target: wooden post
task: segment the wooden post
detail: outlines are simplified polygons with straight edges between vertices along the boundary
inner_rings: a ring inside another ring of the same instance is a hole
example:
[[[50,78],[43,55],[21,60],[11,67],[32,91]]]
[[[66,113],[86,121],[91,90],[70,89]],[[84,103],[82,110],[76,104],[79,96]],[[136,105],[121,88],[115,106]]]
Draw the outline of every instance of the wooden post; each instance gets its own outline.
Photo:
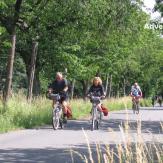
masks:
[[[38,42],[34,41],[32,45],[32,49],[31,62],[30,72],[30,76],[28,84],[28,92],[27,99],[30,104],[32,99],[33,84],[34,79],[35,69],[36,59],[38,46]]]
[[[4,99],[5,102],[7,102],[9,98],[9,97],[11,94],[12,81],[13,75],[13,67],[15,55],[15,51],[16,37],[15,31],[12,33],[14,33],[11,37],[11,47],[9,53],[7,64],[7,74],[5,86]]]
[[[110,76],[109,89],[108,99],[109,98],[111,98],[112,85],[112,73]]]

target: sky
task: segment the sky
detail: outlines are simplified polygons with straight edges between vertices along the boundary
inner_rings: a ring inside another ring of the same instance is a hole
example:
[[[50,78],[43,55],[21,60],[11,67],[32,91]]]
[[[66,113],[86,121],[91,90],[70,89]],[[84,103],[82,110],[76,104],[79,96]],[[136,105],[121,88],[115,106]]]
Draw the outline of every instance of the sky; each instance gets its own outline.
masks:
[[[153,9],[155,4],[155,0],[144,0],[144,4],[145,6],[144,10],[151,15],[151,19],[156,19],[154,18],[160,17],[160,13],[158,12],[153,12]]]

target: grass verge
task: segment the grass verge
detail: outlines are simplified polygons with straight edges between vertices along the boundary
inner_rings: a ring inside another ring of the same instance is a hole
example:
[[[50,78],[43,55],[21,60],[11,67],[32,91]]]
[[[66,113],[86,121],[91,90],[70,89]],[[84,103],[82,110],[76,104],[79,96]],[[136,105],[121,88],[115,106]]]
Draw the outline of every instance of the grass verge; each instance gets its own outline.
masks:
[[[2,102],[1,100],[0,103],[0,132],[6,132],[10,130],[13,130],[23,128],[32,128],[32,127],[51,123],[51,101],[50,101],[44,97],[39,97],[33,100],[34,101],[30,104],[28,103],[25,96],[21,93],[18,94],[14,94],[12,98],[10,99],[6,108],[4,109]],[[78,119],[87,117],[90,113],[91,108],[91,104],[89,100],[85,101],[78,99],[79,100],[74,100],[70,101],[70,103],[73,113],[73,119]],[[131,98],[129,97],[122,97],[124,98],[104,100],[103,102],[106,107],[109,108],[109,111],[113,111],[120,110],[126,108],[131,108]],[[147,104],[146,100],[145,102],[142,102],[143,106]]]

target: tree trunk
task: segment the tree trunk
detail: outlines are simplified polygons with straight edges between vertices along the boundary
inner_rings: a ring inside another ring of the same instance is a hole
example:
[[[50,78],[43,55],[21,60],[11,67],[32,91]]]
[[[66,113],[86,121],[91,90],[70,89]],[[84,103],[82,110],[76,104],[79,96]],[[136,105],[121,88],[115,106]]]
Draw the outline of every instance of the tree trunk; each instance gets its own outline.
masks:
[[[14,15],[9,22],[8,24],[8,19],[8,18],[7,16],[4,20],[4,22],[7,22],[7,23],[4,23],[4,25],[9,34],[11,34],[11,47],[9,53],[7,64],[7,75],[5,85],[4,99],[5,105],[8,100],[10,95],[11,95],[12,87],[13,70],[13,67],[15,55],[15,51],[16,37],[16,24],[19,18],[20,11],[21,3],[22,5],[22,0],[16,0],[15,4]]]
[[[73,79],[71,91],[71,99],[73,99],[74,93],[75,81],[75,79]]]
[[[7,65],[7,74],[5,87],[4,100],[6,102],[7,102],[12,92],[11,93],[12,89],[12,85],[13,71],[13,67],[15,55],[15,51],[16,37],[15,29],[14,28],[13,33],[11,37],[11,47],[9,51],[9,53]]]
[[[109,82],[108,84],[109,74],[107,74],[106,82],[105,89],[106,97],[108,93],[108,86]]]
[[[109,98],[111,98],[112,86],[112,75],[110,75],[109,90],[108,97]]]
[[[120,97],[119,94],[119,85],[118,83],[117,89],[117,93],[116,97],[119,98]]]
[[[124,77],[123,86],[123,95],[126,96],[126,81]]]
[[[88,84],[89,84],[87,80],[84,81],[84,80],[81,81],[83,88],[83,99],[86,100],[86,96],[88,91]]]
[[[38,42],[33,42],[32,51],[31,61],[30,76],[28,84],[28,93],[27,98],[30,103],[32,99],[33,86],[34,80],[35,69],[36,59],[37,54]]]
[[[39,71],[36,70],[36,68],[35,68],[35,72],[33,84],[33,91],[32,91],[34,96],[36,96],[40,95],[41,87],[41,85],[39,77]]]

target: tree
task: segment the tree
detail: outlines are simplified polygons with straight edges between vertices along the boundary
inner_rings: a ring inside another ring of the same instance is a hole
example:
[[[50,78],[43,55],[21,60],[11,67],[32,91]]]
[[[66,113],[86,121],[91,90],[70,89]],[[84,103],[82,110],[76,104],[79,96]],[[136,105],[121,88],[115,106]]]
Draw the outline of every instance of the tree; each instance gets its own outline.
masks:
[[[22,0],[17,0],[15,4],[14,11],[12,12],[14,13],[9,16],[3,15],[3,9],[1,12],[0,20],[2,24],[6,29],[11,36],[11,47],[9,51],[9,53],[7,65],[7,76],[6,80],[5,93],[4,100],[7,101],[11,93],[12,82],[13,74],[13,68],[15,53],[16,36],[16,24],[18,21],[20,13],[21,3],[22,5]],[[3,1],[2,2],[5,9],[8,4]]]

